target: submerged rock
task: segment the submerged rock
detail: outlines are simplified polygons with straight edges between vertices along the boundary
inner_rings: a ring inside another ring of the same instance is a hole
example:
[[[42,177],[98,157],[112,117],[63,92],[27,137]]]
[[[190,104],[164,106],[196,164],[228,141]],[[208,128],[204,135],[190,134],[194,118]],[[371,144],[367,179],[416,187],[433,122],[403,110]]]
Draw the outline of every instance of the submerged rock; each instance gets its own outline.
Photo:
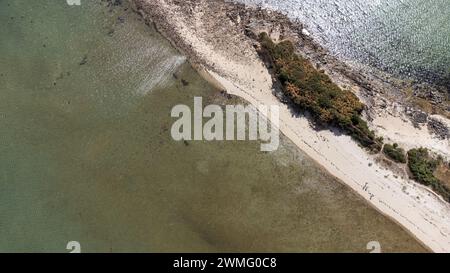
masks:
[[[89,56],[85,55],[79,64],[80,65],[85,65],[87,62],[88,57]]]

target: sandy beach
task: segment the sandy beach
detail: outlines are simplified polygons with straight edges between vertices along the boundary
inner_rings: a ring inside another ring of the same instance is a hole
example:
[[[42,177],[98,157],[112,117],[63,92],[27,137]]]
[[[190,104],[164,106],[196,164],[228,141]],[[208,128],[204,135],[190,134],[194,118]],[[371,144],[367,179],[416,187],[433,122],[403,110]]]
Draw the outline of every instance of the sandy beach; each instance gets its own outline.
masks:
[[[411,180],[403,173],[387,167],[377,155],[371,155],[361,148],[348,136],[339,134],[330,130],[317,131],[310,125],[310,121],[303,116],[293,115],[291,110],[274,95],[273,82],[271,75],[259,58],[252,40],[247,37],[241,27],[241,17],[232,18],[227,12],[230,4],[220,0],[209,0],[187,1],[182,4],[174,0],[135,0],[136,8],[146,18],[154,22],[159,31],[189,58],[191,62],[206,79],[230,93],[240,97],[254,105],[278,105],[280,109],[280,131],[328,171],[364,198],[375,208],[398,223],[434,252],[450,252],[450,205],[429,189]],[[380,110],[370,125],[378,134],[407,148],[424,146],[450,159],[450,146],[448,140],[432,137],[426,127],[421,129],[414,126],[399,115]],[[272,28],[267,30],[275,40],[280,38],[280,33]],[[355,93],[360,96],[358,86],[353,86]]]

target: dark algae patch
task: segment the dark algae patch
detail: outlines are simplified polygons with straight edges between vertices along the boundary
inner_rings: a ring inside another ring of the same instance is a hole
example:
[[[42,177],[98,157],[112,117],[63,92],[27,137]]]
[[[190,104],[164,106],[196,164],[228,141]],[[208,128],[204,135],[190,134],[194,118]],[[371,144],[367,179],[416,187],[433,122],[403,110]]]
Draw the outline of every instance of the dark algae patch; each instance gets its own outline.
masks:
[[[366,122],[361,118],[361,114],[364,108],[364,104],[350,91],[342,89],[332,82],[329,76],[322,71],[315,69],[311,63],[307,60],[295,53],[294,45],[289,41],[283,41],[277,44],[273,42],[266,33],[262,33],[259,37],[261,45],[260,53],[266,62],[270,63],[276,77],[281,83],[284,94],[288,96],[299,110],[305,110],[311,113],[317,123],[327,126],[336,126],[351,136],[356,141],[363,146],[374,152],[380,152],[382,145],[382,140],[376,138],[374,132],[369,129]]]

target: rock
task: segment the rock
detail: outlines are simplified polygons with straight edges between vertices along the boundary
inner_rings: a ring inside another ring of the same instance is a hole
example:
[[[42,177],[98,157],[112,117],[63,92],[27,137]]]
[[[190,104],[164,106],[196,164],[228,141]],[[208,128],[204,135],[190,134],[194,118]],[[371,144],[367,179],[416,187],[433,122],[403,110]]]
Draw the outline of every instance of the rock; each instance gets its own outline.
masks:
[[[445,139],[450,138],[450,128],[443,122],[437,118],[433,117],[431,117],[428,122],[428,128],[431,132],[435,134],[441,139]]]
[[[414,122],[418,123],[419,124],[423,124],[427,122],[428,118],[428,114],[422,111],[418,111],[420,110],[414,112],[412,117]]]
[[[305,36],[309,37],[311,35],[310,32],[306,29],[302,29],[302,34]]]
[[[87,63],[87,59],[88,59],[87,55],[85,55],[82,60],[79,64],[80,65],[85,65]]]
[[[220,90],[221,95],[223,95],[227,100],[228,98],[228,100],[232,98],[233,97],[229,94],[228,94],[226,90],[222,90],[221,92]]]
[[[414,88],[414,96],[424,99],[430,102],[431,104],[436,105],[440,105],[444,104],[447,99],[447,93],[444,89],[431,86],[428,84],[417,84]]]

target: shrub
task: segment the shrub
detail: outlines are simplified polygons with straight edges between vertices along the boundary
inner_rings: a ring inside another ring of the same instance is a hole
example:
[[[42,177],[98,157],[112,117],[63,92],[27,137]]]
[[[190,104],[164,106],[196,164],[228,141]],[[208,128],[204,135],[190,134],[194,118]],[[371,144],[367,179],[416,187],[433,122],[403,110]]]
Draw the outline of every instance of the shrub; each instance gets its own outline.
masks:
[[[391,144],[385,144],[383,151],[385,155],[394,161],[400,163],[406,163],[406,158],[405,151],[401,148],[399,148],[397,144],[389,145]]]
[[[414,179],[418,182],[431,187],[434,191],[442,196],[446,201],[450,202],[450,189],[441,181],[437,178],[434,174],[437,168],[442,162],[439,161],[442,159],[434,159],[429,155],[428,150],[424,148],[414,149],[408,151],[408,165]]]
[[[439,183],[439,180],[434,176],[434,172],[438,165],[438,161],[429,157],[428,150],[424,148],[414,149],[408,151],[408,166],[412,174],[414,179],[419,182],[428,186],[430,186],[434,184]]]

